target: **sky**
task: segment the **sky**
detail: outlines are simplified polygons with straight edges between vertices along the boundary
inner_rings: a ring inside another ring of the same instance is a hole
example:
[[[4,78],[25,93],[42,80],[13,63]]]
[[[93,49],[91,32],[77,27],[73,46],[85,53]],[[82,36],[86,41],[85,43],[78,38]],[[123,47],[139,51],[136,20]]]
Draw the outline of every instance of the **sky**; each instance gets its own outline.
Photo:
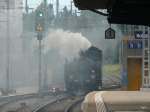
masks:
[[[28,0],[28,3],[30,7],[34,8],[38,6],[41,2],[43,0]],[[72,0],[59,0],[60,2],[60,8],[64,6],[65,5],[69,6],[70,5],[70,1]],[[50,1],[53,1],[55,4],[56,0],[47,0],[49,4]]]

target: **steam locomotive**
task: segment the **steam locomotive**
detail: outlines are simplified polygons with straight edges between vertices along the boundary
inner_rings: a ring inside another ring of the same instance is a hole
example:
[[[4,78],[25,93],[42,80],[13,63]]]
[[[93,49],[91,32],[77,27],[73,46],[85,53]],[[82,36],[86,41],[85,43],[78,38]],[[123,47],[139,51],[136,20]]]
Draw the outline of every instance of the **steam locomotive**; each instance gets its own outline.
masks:
[[[70,62],[66,62],[65,65],[64,75],[65,81],[66,90],[70,93],[75,94],[79,93],[81,94],[85,94],[91,91],[98,90],[98,88],[102,86],[102,51],[99,49],[93,46],[88,49],[89,50],[83,51],[81,52],[79,58],[75,59],[74,60]]]

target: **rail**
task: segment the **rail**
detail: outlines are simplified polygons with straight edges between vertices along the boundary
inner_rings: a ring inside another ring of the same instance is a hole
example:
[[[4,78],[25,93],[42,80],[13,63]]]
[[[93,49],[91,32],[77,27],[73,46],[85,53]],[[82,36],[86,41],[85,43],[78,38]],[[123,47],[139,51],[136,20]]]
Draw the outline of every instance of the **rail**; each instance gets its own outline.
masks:
[[[0,100],[0,108],[1,108],[6,105],[15,101],[15,102],[20,100],[34,98],[35,96],[35,98],[39,95],[37,94],[27,94],[23,95],[19,95],[13,96],[1,97]]]
[[[52,105],[58,102],[59,101],[61,101],[69,98],[71,96],[65,96],[54,100],[41,105],[40,105],[33,110],[32,112],[42,112],[42,110],[50,105]]]
[[[80,103],[85,99],[83,98],[80,99],[71,104],[66,108],[64,112],[72,112],[73,109]]]

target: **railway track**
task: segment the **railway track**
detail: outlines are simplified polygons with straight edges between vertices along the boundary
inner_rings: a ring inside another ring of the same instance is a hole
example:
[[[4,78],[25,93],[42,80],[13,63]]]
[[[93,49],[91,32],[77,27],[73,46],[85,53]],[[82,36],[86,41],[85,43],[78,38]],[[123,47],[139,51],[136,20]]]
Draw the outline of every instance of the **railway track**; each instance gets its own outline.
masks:
[[[41,105],[46,102],[50,103],[49,102],[54,100],[53,97],[57,97],[52,94],[46,94],[42,95],[36,94],[25,94],[27,95],[22,95],[14,96],[4,97],[0,98],[0,111],[4,111],[6,109],[11,106],[11,107],[13,106],[14,108],[13,107],[12,111],[16,112],[14,111],[18,108],[20,108],[21,104],[25,104],[25,106],[30,107],[30,106],[28,103],[26,106],[26,102],[29,102],[34,100],[34,101],[38,101],[34,103],[33,104],[33,105],[31,109],[32,111],[37,109],[38,108],[42,108],[40,107],[44,105]],[[16,105],[17,103],[18,107],[15,107],[13,105]],[[36,98],[38,100],[35,100]],[[8,109],[9,110],[10,110],[12,109]],[[65,97],[65,94],[64,95]],[[50,99],[52,100],[49,100]]]
[[[81,112],[81,104],[84,98],[84,96],[69,96],[61,98],[60,98],[54,101],[43,105],[36,109],[37,110],[31,111],[34,112]],[[115,90],[121,87],[119,86],[121,85],[116,85],[118,86],[114,86],[101,88],[101,90],[107,90],[107,91],[111,90]]]
[[[68,108],[65,108],[67,109],[63,112],[81,112],[81,104],[83,100],[83,98],[82,98],[78,100],[68,106]]]
[[[45,99],[47,100],[42,102],[37,102],[39,103],[33,106],[34,105],[27,105],[29,108],[29,106],[32,107],[31,111],[29,112],[81,112],[80,107],[81,107],[81,103],[83,100],[83,96],[71,96],[67,94],[62,94],[60,95],[55,95],[50,98],[51,97]],[[9,105],[13,104],[13,102],[21,101],[31,99],[29,100],[36,98],[38,99],[39,98],[39,94],[30,94],[28,95],[22,95],[10,97],[2,98],[0,98],[0,109],[4,107],[5,106],[11,104]],[[113,90],[117,88],[119,88],[119,86],[114,86],[116,87],[105,87],[100,90]]]
[[[68,96],[70,97],[66,97],[58,99],[48,104],[47,104],[40,108],[36,110],[32,111],[33,112],[73,112],[74,109],[77,105],[78,107],[78,104],[82,102],[83,98],[84,97],[78,97]]]
[[[62,97],[64,96],[60,97],[56,99],[55,99],[52,101],[47,102],[38,106],[34,109],[33,108],[32,112],[41,112],[46,108],[50,106],[48,105],[53,105],[57,103],[58,101],[65,100],[67,97],[66,96]]]
[[[33,98],[35,98],[39,95],[37,94],[25,94],[27,95],[22,95],[12,96],[4,97],[0,98],[0,108],[1,108],[6,105],[10,103],[15,102],[21,100]]]

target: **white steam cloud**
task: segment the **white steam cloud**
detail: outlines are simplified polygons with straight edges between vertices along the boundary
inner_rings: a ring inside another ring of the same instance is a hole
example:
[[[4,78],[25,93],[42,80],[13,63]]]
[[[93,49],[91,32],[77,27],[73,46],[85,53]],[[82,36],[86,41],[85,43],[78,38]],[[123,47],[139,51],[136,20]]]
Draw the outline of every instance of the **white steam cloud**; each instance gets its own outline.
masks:
[[[59,54],[62,58],[66,58],[66,59],[70,60],[78,56],[80,51],[82,50],[83,51],[88,49],[91,45],[91,44],[84,36],[83,37],[81,33],[73,33],[68,31],[64,31],[60,29],[56,30],[50,30],[50,31],[47,38],[45,38],[43,45],[44,43],[44,53],[48,52],[50,50],[56,49],[59,53]]]
[[[91,43],[88,41],[86,37],[85,37],[80,33],[74,33],[67,31],[62,30],[60,29],[56,29],[58,30],[51,29],[48,33],[47,37],[43,39],[42,44],[42,48],[43,56],[42,54],[43,59],[42,62],[45,63],[46,63],[47,69],[45,69],[48,76],[46,79],[48,79],[48,85],[55,86],[63,86],[65,85],[64,78],[64,65],[66,61],[71,61],[75,58],[78,58],[79,54],[80,51],[84,51],[91,47]],[[36,50],[38,47],[38,40],[35,40],[33,44]],[[44,71],[44,64],[42,67]]]

